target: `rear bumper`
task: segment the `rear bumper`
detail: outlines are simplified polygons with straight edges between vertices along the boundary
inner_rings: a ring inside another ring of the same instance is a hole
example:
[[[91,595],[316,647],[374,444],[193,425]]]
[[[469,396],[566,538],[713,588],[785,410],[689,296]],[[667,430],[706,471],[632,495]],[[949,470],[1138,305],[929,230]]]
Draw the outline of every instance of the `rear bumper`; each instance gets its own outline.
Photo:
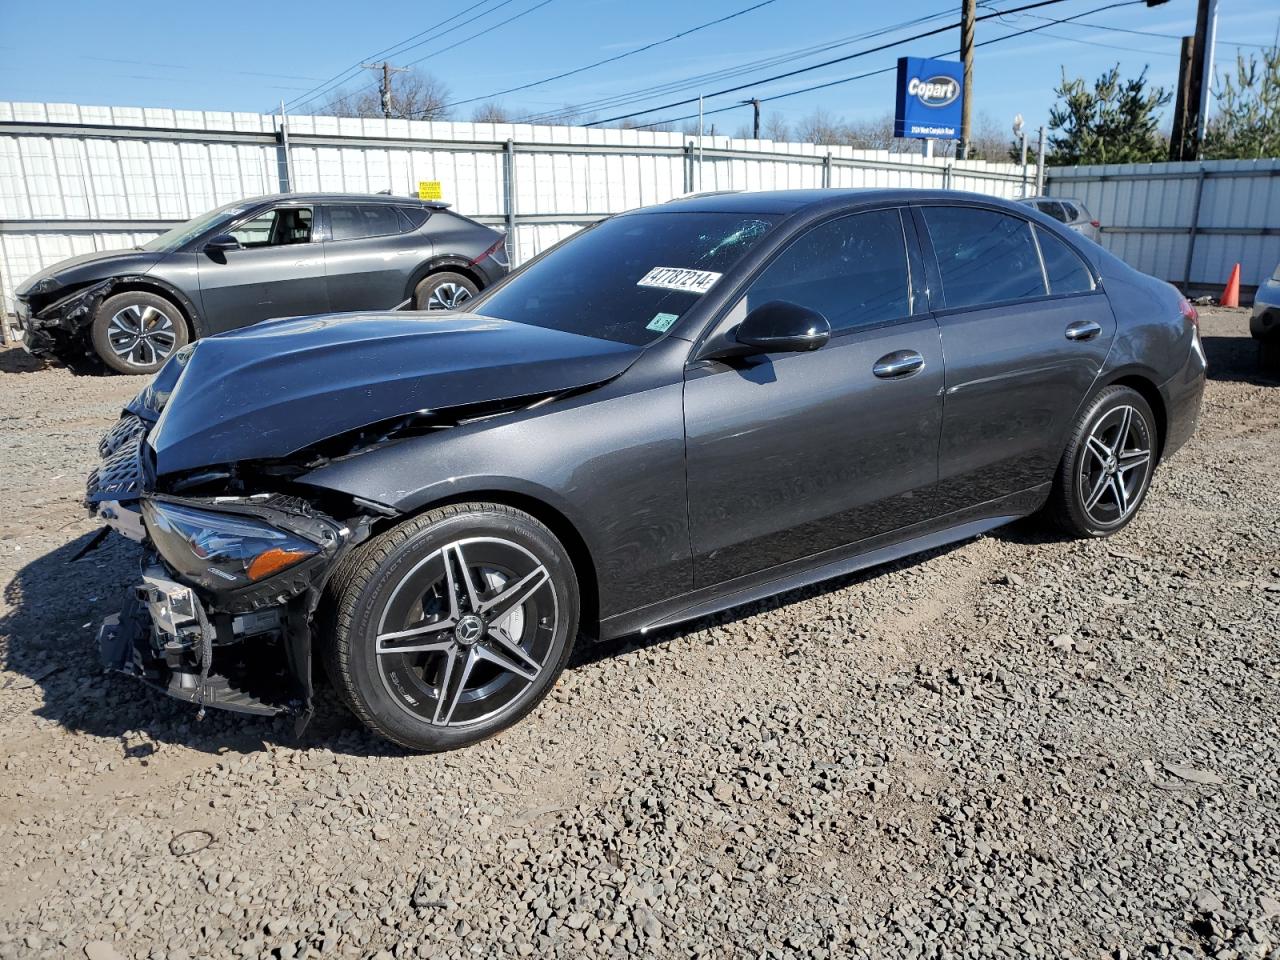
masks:
[[[1280,339],[1280,281],[1270,279],[1259,287],[1256,293],[1250,321],[1250,333],[1256,339]]]
[[[1162,458],[1166,458],[1177,452],[1193,435],[1197,425],[1205,386],[1206,362],[1198,332],[1193,338],[1185,363],[1175,375],[1159,387],[1166,411],[1166,434],[1162,449]]]

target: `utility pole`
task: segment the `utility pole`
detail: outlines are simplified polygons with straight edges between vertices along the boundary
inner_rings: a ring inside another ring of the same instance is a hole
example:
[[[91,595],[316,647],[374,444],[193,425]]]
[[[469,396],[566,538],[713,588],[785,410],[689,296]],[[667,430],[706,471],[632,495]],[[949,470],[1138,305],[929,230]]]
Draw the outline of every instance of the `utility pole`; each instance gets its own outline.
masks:
[[[1185,35],[1181,40],[1180,65],[1170,141],[1169,160],[1180,161],[1193,158],[1194,152],[1189,149],[1192,137],[1194,112],[1191,106],[1192,100],[1190,90],[1192,74],[1195,68],[1195,37]]]
[[[754,113],[753,122],[753,139],[760,139],[760,101],[757,97],[752,99],[741,101],[742,105],[749,105],[753,106]]]
[[[1193,43],[1193,54],[1192,67],[1187,87],[1187,96],[1185,106],[1185,125],[1183,131],[1184,152],[1183,159],[1190,160],[1200,155],[1200,132],[1202,128],[1201,110],[1207,79],[1205,75],[1206,60],[1206,48],[1208,36],[1210,10],[1213,0],[1198,0],[1196,25]]]
[[[1206,29],[1205,41],[1200,52],[1201,86],[1196,143],[1197,147],[1196,159],[1200,159],[1203,152],[1214,72],[1214,56],[1216,41],[1218,0],[1207,0]]]
[[[380,64],[362,64],[363,68],[374,70],[381,70],[382,76],[380,83],[380,100],[384,118],[392,119],[392,101],[391,74],[401,72],[410,72],[408,67],[392,67],[386,60]]]
[[[958,159],[965,159],[970,146],[971,126],[972,83],[976,10],[976,0],[962,0],[960,53],[963,65],[963,84],[961,126],[961,137],[957,153]]]

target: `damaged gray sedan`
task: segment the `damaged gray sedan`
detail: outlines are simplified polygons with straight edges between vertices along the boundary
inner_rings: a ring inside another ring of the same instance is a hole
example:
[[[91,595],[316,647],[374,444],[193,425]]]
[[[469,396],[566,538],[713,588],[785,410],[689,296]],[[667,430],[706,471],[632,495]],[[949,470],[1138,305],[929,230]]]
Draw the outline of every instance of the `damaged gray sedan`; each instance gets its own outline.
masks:
[[[517,722],[550,691],[579,637],[607,639],[672,624],[978,534],[1039,510],[1070,536],[1103,537],[1125,528],[1141,507],[1157,465],[1190,437],[1206,374],[1194,310],[1168,285],[1141,274],[1037,212],[1005,201],[933,191],[800,191],[697,197],[616,216],[575,235],[476,299],[472,313],[350,314],[271,321],[180,348],[104,439],[87,495],[95,515],[144,546],[144,569],[124,611],[103,624],[99,637],[104,663],[196,705],[308,717],[315,656],[355,715],[383,736],[412,749],[442,750],[474,742]]]

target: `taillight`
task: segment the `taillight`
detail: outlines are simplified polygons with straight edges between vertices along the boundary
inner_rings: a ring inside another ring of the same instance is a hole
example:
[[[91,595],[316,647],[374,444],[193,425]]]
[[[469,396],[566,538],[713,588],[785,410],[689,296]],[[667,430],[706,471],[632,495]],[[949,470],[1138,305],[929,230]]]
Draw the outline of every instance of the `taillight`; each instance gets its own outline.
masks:
[[[1198,312],[1192,303],[1185,297],[1180,297],[1179,306],[1181,315],[1198,331],[1199,324]]]
[[[1100,229],[1101,225],[1099,220],[1090,220],[1091,227]]]
[[[502,236],[480,255],[470,261],[470,265],[475,265],[486,258],[494,255],[500,249],[504,246],[506,239],[505,235]]]

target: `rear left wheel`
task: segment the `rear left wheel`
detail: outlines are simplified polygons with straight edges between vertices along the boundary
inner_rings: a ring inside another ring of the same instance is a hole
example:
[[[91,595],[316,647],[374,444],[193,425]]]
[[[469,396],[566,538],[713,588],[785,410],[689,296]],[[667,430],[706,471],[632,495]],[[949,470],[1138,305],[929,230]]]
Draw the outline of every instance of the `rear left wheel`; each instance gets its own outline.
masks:
[[[1111,386],[1100,392],[1081,414],[1063,455],[1046,510],[1050,519],[1063,531],[1077,537],[1105,537],[1119,531],[1133,519],[1147,494],[1153,474],[1157,449],[1157,430],[1150,406],[1140,394],[1126,386]]]
[[[478,288],[475,283],[465,276],[454,272],[443,272],[430,275],[420,282],[415,289],[415,310],[457,310],[478,294]]]
[[[462,747],[493,735],[524,717],[551,689],[569,657],[577,631],[579,595],[572,564],[564,548],[545,526],[521,511],[499,504],[463,504],[439,508],[388,531],[348,558],[329,588],[325,660],[331,677],[354,713],[374,731],[410,749],[433,751]]]

